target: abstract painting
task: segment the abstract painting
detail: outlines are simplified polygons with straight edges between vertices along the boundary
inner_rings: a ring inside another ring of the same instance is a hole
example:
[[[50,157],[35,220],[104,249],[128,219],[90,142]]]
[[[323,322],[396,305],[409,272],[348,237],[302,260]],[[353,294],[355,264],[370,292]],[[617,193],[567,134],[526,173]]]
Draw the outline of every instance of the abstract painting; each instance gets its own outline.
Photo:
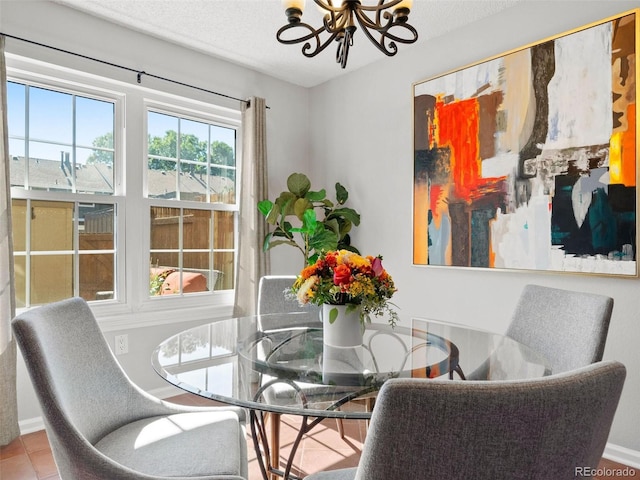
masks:
[[[637,92],[638,8],[584,27],[413,85],[414,133],[413,265],[561,272],[575,272],[632,277],[637,277]]]

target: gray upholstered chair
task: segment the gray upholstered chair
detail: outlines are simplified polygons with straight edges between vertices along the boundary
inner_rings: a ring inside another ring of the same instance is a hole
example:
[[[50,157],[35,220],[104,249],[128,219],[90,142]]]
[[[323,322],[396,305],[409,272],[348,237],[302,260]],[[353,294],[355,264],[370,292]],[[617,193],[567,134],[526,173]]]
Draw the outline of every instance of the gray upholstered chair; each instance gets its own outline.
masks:
[[[318,313],[318,324],[321,325],[319,317],[319,307],[314,305],[300,306],[296,299],[286,295],[285,291],[291,287],[296,280],[296,276],[286,275],[268,275],[261,278],[259,284],[257,308],[258,320],[258,330],[263,331],[273,330],[281,326],[278,321],[278,317],[270,315],[276,313],[292,313],[307,310]],[[277,468],[279,464],[280,430],[281,414],[269,413],[270,445],[271,465]],[[288,399],[296,395],[295,389],[285,384],[276,384],[264,391],[265,401],[274,404],[281,403],[281,397]],[[308,393],[312,393],[314,386],[310,384],[299,384]],[[262,381],[266,382],[272,379],[266,376]]]
[[[626,370],[622,364],[613,361],[596,363],[580,369],[536,379],[494,382],[454,380],[393,379],[386,382],[380,390],[358,467],[317,473],[307,476],[305,480],[362,480],[417,479],[565,480],[581,478],[580,469],[596,468],[603,453],[623,386]]]
[[[526,345],[543,354],[551,363],[552,372],[557,373],[572,370],[602,360],[613,306],[613,298],[601,295],[547,287],[536,285],[525,285],[509,326],[506,335]]]
[[[551,373],[558,373],[581,367],[602,360],[613,307],[613,298],[601,295],[560,289],[529,284],[524,287],[506,332],[507,336],[543,355],[548,360]],[[466,378],[471,380],[492,379],[501,379],[492,372],[492,359],[491,357],[476,370],[468,373]],[[499,346],[494,355],[498,354]]]
[[[200,480],[240,480],[248,478],[248,463],[243,410],[230,408],[185,407],[164,402],[145,393],[130,381],[111,352],[87,303],[78,297],[30,310],[16,317],[12,326],[41,405],[48,436],[60,476],[65,480],[147,480],[196,478]]]

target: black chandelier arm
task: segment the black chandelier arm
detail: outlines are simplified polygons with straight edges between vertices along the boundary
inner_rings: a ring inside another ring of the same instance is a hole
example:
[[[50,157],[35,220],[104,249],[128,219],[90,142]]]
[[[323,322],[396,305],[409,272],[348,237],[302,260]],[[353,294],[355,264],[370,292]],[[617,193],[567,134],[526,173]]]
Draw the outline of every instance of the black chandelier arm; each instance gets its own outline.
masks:
[[[382,33],[385,37],[397,42],[405,44],[409,44],[413,43],[417,40],[418,36],[416,29],[412,26],[406,23],[401,23],[399,24],[395,24],[391,26],[395,26],[400,27],[407,29],[412,34],[412,38],[399,37],[399,36],[393,34],[388,31]]]
[[[376,13],[376,18],[375,22],[369,18],[369,16],[361,9],[356,9],[354,12],[359,23],[363,28],[379,31],[380,32],[388,30],[393,24],[394,19],[393,15],[388,12],[382,12],[384,17],[386,21],[385,21],[383,25],[380,16],[381,11]]]
[[[393,23],[394,14],[389,12],[388,9],[400,3],[403,0],[392,0],[386,3],[385,0],[379,0],[378,5],[374,6],[360,5],[357,10],[361,12],[375,12],[375,23],[369,19],[367,15],[363,15],[368,25],[372,28],[378,30],[382,28],[389,28],[392,21]],[[387,21],[385,26],[382,25],[381,16],[384,16]]]
[[[338,33],[344,30],[348,22],[349,16],[348,12],[343,11],[336,14],[333,12],[326,14],[323,18],[323,29],[331,34]]]
[[[380,13],[381,12],[395,6],[399,4],[403,0],[388,0],[390,1],[383,0],[379,0],[377,5],[366,5],[360,4],[358,7],[359,10],[368,11],[372,11]],[[318,4],[318,0],[313,0],[317,2]]]
[[[374,46],[375,46],[383,53],[388,56],[394,56],[398,50],[397,46],[394,41],[390,40],[386,44],[387,35],[380,33],[380,38],[378,39],[374,38],[370,31],[363,28],[362,30]]]
[[[413,27],[405,21],[399,21],[394,19],[394,14],[387,12],[382,12],[386,21],[383,25],[378,16],[377,15],[375,24],[362,10],[364,9],[355,10],[356,16],[361,26],[368,29],[374,30],[385,35],[394,40],[404,43],[412,43],[416,41],[418,36],[417,32],[414,27]],[[408,39],[388,33],[387,32],[394,27],[404,27],[412,33],[412,38]]]
[[[389,18],[385,25],[373,24],[369,18],[362,11],[356,11],[356,17],[364,32],[371,41],[377,45],[384,44],[384,39],[406,44],[414,43],[418,39],[418,34],[415,28],[406,22],[393,21],[393,16],[385,12],[385,17]],[[391,32],[394,27],[403,28],[411,33],[411,37],[399,36]],[[380,49],[388,55],[394,55],[398,47],[389,43],[389,49],[394,53],[386,53],[390,51],[383,48]],[[370,30],[380,33],[381,37],[379,41],[375,40],[371,34]]]
[[[361,27],[361,29],[370,41],[374,45],[383,53],[388,56],[394,56],[397,52],[397,46],[393,40],[388,35],[387,30],[393,25],[389,24],[384,27],[372,26],[370,21],[364,13],[356,10],[356,17]],[[372,30],[380,34],[379,40],[373,37]]]
[[[325,31],[324,27],[316,29],[305,23],[296,23],[294,24],[287,24],[279,29],[276,36],[278,41],[284,44],[291,45],[306,42],[302,48],[302,54],[309,58],[315,56],[321,52],[335,39],[339,32],[332,33],[326,41],[322,42],[320,36],[321,33]],[[292,39],[284,39],[280,36],[286,31],[297,27],[301,27],[309,31],[311,33]],[[313,39],[315,42],[315,50],[313,47],[311,42],[308,41]]]

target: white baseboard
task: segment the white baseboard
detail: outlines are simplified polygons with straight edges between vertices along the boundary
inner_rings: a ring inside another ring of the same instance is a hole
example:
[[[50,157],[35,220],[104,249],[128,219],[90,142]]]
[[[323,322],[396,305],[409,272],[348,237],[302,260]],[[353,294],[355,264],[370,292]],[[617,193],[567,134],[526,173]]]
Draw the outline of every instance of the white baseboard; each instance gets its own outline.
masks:
[[[640,471],[640,451],[638,451],[619,446],[614,444],[608,443],[605,448],[603,455],[604,458],[636,469]]]
[[[30,419],[20,420],[19,425],[20,434],[23,435],[45,429],[43,418],[39,416],[40,417],[35,417]]]

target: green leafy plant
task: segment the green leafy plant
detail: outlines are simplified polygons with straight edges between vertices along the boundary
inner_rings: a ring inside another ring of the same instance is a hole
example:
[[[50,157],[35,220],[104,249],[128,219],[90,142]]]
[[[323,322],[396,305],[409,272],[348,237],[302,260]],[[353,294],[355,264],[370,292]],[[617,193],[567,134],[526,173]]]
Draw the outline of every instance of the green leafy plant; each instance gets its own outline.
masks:
[[[344,206],[348,198],[348,191],[339,183],[335,183],[336,197],[335,202],[327,198],[325,189],[317,191],[311,190],[311,183],[307,176],[301,173],[292,173],[287,180],[287,191],[282,192],[275,201],[265,200],[258,202],[258,209],[273,228],[265,237],[263,245],[264,252],[278,245],[289,245],[299,250],[303,254],[305,264],[313,264],[322,252],[334,250],[347,250],[359,253],[357,249],[352,245],[349,233],[353,226],[358,226],[360,222],[360,214],[353,209]],[[318,213],[322,215],[322,219],[318,219]],[[297,219],[296,226],[291,222]]]

